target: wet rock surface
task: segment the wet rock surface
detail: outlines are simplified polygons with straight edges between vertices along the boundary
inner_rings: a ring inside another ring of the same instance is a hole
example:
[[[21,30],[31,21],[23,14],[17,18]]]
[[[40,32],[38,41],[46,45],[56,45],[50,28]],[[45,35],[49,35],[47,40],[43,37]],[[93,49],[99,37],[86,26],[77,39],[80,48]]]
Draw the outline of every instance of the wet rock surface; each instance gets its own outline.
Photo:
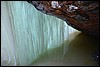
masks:
[[[33,5],[36,9],[44,13],[45,14],[51,15],[59,18],[65,21],[66,21],[67,24],[76,29],[90,35],[97,37],[99,37],[99,2],[97,1],[26,1]]]

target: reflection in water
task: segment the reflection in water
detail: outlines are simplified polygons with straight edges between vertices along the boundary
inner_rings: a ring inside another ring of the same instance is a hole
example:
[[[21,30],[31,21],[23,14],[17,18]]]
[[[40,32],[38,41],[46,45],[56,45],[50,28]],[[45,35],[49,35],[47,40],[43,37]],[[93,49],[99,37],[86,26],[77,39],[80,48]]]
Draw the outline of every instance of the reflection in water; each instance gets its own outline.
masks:
[[[84,59],[87,58],[87,61],[85,61],[86,64],[89,64],[90,63],[92,64],[94,62],[95,62],[94,59],[97,59],[96,57],[93,56],[95,52],[99,49],[99,39],[97,39],[93,37],[84,34],[86,34],[80,33],[76,38],[73,39],[72,41],[70,42],[70,48],[71,50],[69,51],[70,54],[72,52],[72,53],[79,53],[80,55],[79,56],[82,56],[82,54]],[[90,60],[88,60],[89,58]],[[70,51],[72,51],[70,52]],[[96,56],[96,54],[95,55]]]
[[[64,43],[61,47],[61,45],[65,39],[70,38],[69,35],[70,32],[74,32],[75,31],[66,25],[65,21],[59,19],[55,17],[42,14],[42,13],[37,11],[34,7],[30,7],[33,6],[27,3],[28,2],[20,1],[2,1],[1,4],[1,23],[2,21],[1,30],[1,65],[7,65],[5,66],[14,65],[28,65],[34,61],[38,56],[46,51],[48,52],[43,55],[45,56],[41,55],[37,63],[39,64],[42,58],[42,62],[46,63],[47,61],[52,63],[51,66],[54,61],[54,65],[92,65],[90,64],[95,65],[92,61],[94,60],[89,60],[88,56],[88,54],[90,58],[91,56],[91,54],[95,52],[88,53],[90,52],[88,51],[96,51],[91,49],[93,47],[94,49],[94,46],[89,43],[87,43],[92,41],[88,41],[88,38],[84,37],[79,37],[77,36],[73,41],[73,36],[71,36],[72,38],[70,44],[71,45],[67,44],[70,42],[68,41],[64,42]],[[85,45],[84,42],[83,43],[84,40],[87,41],[86,43]],[[94,43],[94,44],[96,44],[98,42]],[[69,49],[67,49],[68,47],[69,46]],[[54,48],[56,49],[51,49],[52,48]],[[51,50],[47,51],[49,49]],[[90,63],[87,63],[88,61]],[[86,59],[83,58],[85,57]],[[85,56],[86,54],[86,58]],[[86,63],[84,63],[85,61]],[[35,62],[34,63],[35,65]]]
[[[58,66],[62,65],[60,66],[68,66],[75,65],[79,65],[88,66],[86,65],[91,66],[96,66],[98,65],[96,61],[94,61],[94,57],[91,55],[94,55],[94,52],[98,49],[99,43],[99,39],[94,38],[89,36],[82,33],[80,33],[80,34],[75,37],[75,38],[71,40],[69,44],[69,48],[66,54],[64,55],[63,59],[61,59],[63,52],[62,48],[65,46],[63,45],[57,48],[51,49],[47,52],[41,55],[40,56],[35,62],[34,61],[32,65],[43,65],[43,66],[47,65],[51,66],[53,65]],[[74,33],[70,35],[74,35],[77,33]],[[55,59],[58,57],[60,59]],[[67,42],[66,40],[65,44]]]

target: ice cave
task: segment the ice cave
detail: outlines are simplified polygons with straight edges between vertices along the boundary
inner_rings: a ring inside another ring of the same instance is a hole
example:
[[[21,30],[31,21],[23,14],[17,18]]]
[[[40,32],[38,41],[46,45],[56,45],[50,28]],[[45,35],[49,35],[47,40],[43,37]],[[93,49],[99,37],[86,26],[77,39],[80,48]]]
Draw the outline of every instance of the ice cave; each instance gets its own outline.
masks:
[[[67,24],[66,21],[65,21],[54,16],[48,15],[43,13],[39,11],[34,7],[32,5],[25,1],[1,1],[1,66],[98,66],[98,64],[94,59],[94,54],[97,49],[99,45],[99,39],[95,39],[92,37],[87,35],[76,29],[75,29]]]

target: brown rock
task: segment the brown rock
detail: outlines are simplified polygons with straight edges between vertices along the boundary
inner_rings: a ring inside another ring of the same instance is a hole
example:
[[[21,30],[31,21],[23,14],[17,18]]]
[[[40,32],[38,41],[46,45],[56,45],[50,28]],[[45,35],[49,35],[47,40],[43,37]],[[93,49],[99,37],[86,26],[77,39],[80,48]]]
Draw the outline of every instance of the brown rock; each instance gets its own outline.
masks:
[[[90,35],[94,36],[99,37],[99,2],[97,1],[27,1],[30,3],[38,10],[46,14],[54,16],[59,18],[65,21],[67,21],[66,23],[74,28],[83,32]]]

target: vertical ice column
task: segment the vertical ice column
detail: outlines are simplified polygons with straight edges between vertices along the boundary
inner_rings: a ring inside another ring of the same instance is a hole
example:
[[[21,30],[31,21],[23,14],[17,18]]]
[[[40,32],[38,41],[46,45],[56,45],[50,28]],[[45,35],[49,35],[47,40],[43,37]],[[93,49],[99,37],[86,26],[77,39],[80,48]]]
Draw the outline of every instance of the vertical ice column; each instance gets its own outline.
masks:
[[[64,41],[68,39],[69,35],[70,30],[69,29],[68,25],[66,25],[64,21],[55,17],[47,15],[44,14],[38,11],[31,5],[26,2],[22,1],[9,1],[5,2],[2,2],[1,20],[1,24],[2,24],[1,28],[2,28],[1,34],[2,36],[1,40],[2,44],[1,45],[2,61],[4,57],[8,62],[9,60],[10,65],[28,65],[35,61],[39,56],[41,54],[53,48],[60,47]],[[65,47],[66,45],[60,49],[61,51],[63,50],[65,51],[61,53],[66,53],[66,51],[67,47]],[[59,59],[59,55],[62,56],[60,55],[64,56],[63,55],[59,53],[60,54],[56,56],[56,59]]]

